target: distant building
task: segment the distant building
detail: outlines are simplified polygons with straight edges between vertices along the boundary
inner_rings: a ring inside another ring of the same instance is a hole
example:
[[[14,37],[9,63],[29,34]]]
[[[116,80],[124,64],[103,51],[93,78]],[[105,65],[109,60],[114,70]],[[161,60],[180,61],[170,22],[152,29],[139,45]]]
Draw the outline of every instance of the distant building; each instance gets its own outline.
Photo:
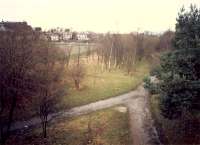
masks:
[[[87,33],[78,33],[77,35],[77,39],[83,41],[88,41],[89,39]]]
[[[60,39],[59,34],[54,33],[56,34],[53,33],[51,34],[50,35],[50,40],[53,41],[59,41]]]
[[[65,41],[71,40],[72,38],[72,33],[70,32],[64,32],[62,36],[62,40]]]
[[[41,32],[39,37],[40,37],[41,40],[48,41],[50,40],[49,36],[44,32]]]
[[[79,32],[73,31],[73,32],[69,29],[65,29],[57,28],[55,29],[50,29],[46,34],[46,35],[49,39],[51,41],[60,41],[58,42],[65,41],[86,41],[90,40],[89,36],[88,38],[89,34],[88,32]]]

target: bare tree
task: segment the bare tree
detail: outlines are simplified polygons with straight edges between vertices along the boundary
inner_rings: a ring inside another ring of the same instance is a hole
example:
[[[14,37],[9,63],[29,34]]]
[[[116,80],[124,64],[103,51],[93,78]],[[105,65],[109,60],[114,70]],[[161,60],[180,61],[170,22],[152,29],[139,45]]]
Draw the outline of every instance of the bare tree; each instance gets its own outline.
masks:
[[[20,26],[17,25],[13,31],[9,31],[1,32],[0,47],[0,105],[0,143],[4,145],[10,134],[10,130],[16,108],[23,103],[23,99],[29,99],[33,96],[36,89],[34,80],[33,75],[33,69],[35,68],[36,60],[34,56],[37,49],[36,45],[38,41],[38,37],[36,33],[29,27],[23,24],[22,27],[20,23]]]
[[[172,42],[173,39],[175,34],[173,34],[175,33],[169,30],[165,32],[159,37],[159,42],[157,47],[157,51],[168,51],[173,49]]]
[[[38,106],[43,125],[44,138],[46,136],[46,132],[47,118],[49,113],[53,111],[55,108],[60,96],[63,96],[65,92],[65,83],[62,78],[63,78],[65,67],[66,61],[66,57],[64,52],[54,47],[50,47],[48,43],[43,40],[40,40],[40,32],[33,31],[31,27],[27,25],[19,23],[20,25],[15,26],[11,32],[10,28],[9,31],[1,31],[0,33],[1,37],[0,42],[0,104],[0,144],[5,144],[5,143],[9,136],[12,123],[15,118],[15,111],[21,106],[25,106],[26,101],[31,100],[29,105],[32,107],[36,104],[32,103],[38,101]]]
[[[100,125],[96,126],[98,125],[94,125],[93,121],[92,123],[92,118],[89,118],[89,122],[88,123],[86,132],[84,133],[84,137],[82,143],[83,141],[82,145],[102,145],[106,143],[104,141],[100,139],[100,135],[101,137],[103,133],[104,133],[107,126],[108,125],[104,122],[103,121]]]
[[[85,76],[85,69],[83,65],[82,64],[78,64],[74,63],[75,64],[72,64],[69,70],[69,76],[71,76],[72,80],[73,78],[74,84],[76,89],[79,90],[80,89],[80,85],[83,80]]]
[[[68,67],[70,62],[72,50],[72,46],[70,44],[69,46],[65,48],[65,56],[66,64],[65,62],[66,66],[67,67]]]
[[[39,53],[42,55],[40,63],[38,65],[38,71],[37,75],[38,85],[38,91],[37,102],[39,110],[39,114],[41,119],[43,132],[43,137],[46,138],[47,136],[47,131],[48,115],[56,110],[56,106],[59,102],[61,97],[66,93],[64,77],[66,59],[64,56],[65,55],[62,51],[50,46],[45,46],[41,52]]]
[[[156,52],[156,48],[159,42],[159,36],[150,34],[148,33],[140,33],[120,34],[109,34],[109,33],[99,39],[100,46],[97,50],[98,59],[101,59],[102,67],[102,69],[105,65],[105,68],[109,70],[112,68],[125,68],[125,71],[126,69],[129,75],[131,71],[135,70],[135,64],[140,61],[144,58],[153,58],[152,55]]]
[[[83,65],[82,65],[80,61],[81,57],[80,59],[81,55],[80,50],[80,45],[79,47],[77,56],[77,60],[75,60],[75,62],[71,64],[71,66],[69,70],[69,74],[73,80],[74,82],[75,87],[78,91],[80,89],[80,85],[85,76],[85,69]]]

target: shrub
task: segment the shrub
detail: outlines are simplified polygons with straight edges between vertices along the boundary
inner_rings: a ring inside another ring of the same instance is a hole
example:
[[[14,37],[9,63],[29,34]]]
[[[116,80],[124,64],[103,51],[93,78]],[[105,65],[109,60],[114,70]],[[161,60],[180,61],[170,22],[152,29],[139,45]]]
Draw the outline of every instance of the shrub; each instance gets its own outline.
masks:
[[[152,82],[150,77],[145,77],[143,81],[144,81],[144,88],[148,89],[151,94],[157,94],[158,92],[158,88],[157,84]]]

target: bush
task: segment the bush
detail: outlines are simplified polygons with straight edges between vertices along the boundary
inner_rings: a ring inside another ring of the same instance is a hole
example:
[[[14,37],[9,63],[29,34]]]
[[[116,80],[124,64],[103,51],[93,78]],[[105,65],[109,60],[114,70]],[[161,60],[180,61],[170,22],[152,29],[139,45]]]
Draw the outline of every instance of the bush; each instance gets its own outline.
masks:
[[[155,76],[159,79],[161,76],[161,66],[157,66],[153,68],[150,73],[151,76]]]
[[[157,94],[158,92],[158,88],[157,84],[156,84],[152,82],[151,83],[151,78],[149,77],[145,77],[143,81],[144,81],[144,88],[148,89],[151,94]]]

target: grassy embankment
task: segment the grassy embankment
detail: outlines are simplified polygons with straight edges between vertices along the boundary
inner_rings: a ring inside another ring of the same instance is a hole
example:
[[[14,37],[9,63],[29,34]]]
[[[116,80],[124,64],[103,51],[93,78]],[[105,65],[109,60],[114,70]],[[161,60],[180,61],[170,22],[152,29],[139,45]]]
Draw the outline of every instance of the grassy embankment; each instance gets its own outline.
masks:
[[[145,61],[143,61],[139,63],[135,66],[135,71],[131,74],[133,75],[128,75],[124,70],[116,69],[110,71],[106,70],[102,71],[101,66],[96,63],[95,60],[90,60],[90,63],[86,62],[84,65],[86,70],[86,75],[82,83],[81,84],[81,88],[80,90],[76,90],[72,81],[70,77],[68,80],[70,85],[68,91],[68,95],[64,97],[63,98],[62,103],[69,108],[86,104],[100,100],[105,99],[119,95],[127,92],[136,88],[142,82],[144,77],[148,74],[149,70],[149,64]]]
[[[13,145],[13,143],[16,145],[28,145],[32,144],[37,145],[65,145],[63,144],[70,145],[81,145],[87,142],[93,142],[100,143],[104,145],[127,145],[131,144],[131,139],[129,135],[128,112],[121,112],[115,107],[113,108],[107,109],[100,111],[95,112],[87,115],[76,117],[69,119],[63,118],[55,122],[50,124],[48,128],[48,135],[47,139],[42,139],[41,134],[41,128],[37,128],[29,132],[22,136],[18,135],[12,136],[7,145]],[[90,124],[90,129],[88,128],[88,124]]]
[[[79,52],[79,47],[80,49],[80,53],[82,54],[86,54],[88,50],[93,51],[95,49],[96,45],[95,43],[89,43],[73,42],[53,42],[52,44],[61,49],[66,50],[66,48],[71,49],[71,56],[76,56]]]
[[[80,62],[84,64],[86,74],[84,79],[82,83],[81,84],[81,88],[80,90],[76,90],[74,86],[74,82],[70,76],[66,75],[66,80],[68,81],[68,85],[66,85],[67,93],[67,95],[62,97],[61,102],[58,106],[58,110],[63,109],[68,109],[73,107],[78,106],[84,105],[89,103],[105,99],[119,95],[127,92],[134,89],[140,84],[142,83],[144,76],[148,75],[149,69],[149,64],[147,61],[143,61],[136,64],[135,69],[135,71],[131,74],[133,75],[128,75],[125,70],[119,69],[113,69],[110,71],[106,70],[102,71],[101,66],[101,64],[98,65],[97,60],[92,55],[87,62],[87,58],[83,54]],[[17,110],[16,113],[17,114],[24,114],[24,116],[19,115],[20,117],[19,119],[17,115],[16,116],[16,120],[23,120],[23,119],[27,120],[31,116],[35,116],[37,110],[34,108],[29,107],[31,108],[26,108],[26,113],[24,113],[24,109]],[[75,44],[75,45],[71,44],[75,47],[73,47],[74,55],[78,53],[78,49],[79,45]],[[85,43],[81,49],[81,53],[82,53],[86,52],[87,46],[86,48]],[[76,59],[76,56],[70,60],[72,61]],[[64,46],[60,46],[63,47],[64,49]]]
[[[135,72],[132,73],[132,75],[127,75],[126,71],[119,69],[114,69],[110,71],[106,70],[102,71],[101,64],[98,64],[96,58],[90,55],[90,59],[86,61],[87,58],[81,58],[81,62],[84,66],[86,73],[85,77],[82,83],[81,84],[81,90],[77,90],[74,88],[74,84],[72,80],[73,79],[68,76],[67,75],[68,84],[67,89],[68,95],[63,97],[61,105],[64,108],[70,108],[86,104],[100,100],[109,98],[129,91],[135,89],[143,80],[144,76],[148,74],[149,70],[149,64],[147,61],[143,61],[136,64],[135,68]],[[82,56],[83,57],[84,57],[88,50],[89,47],[91,49],[89,50],[94,50],[96,46],[92,43],[93,44],[81,43],[53,43],[59,48],[64,49],[68,47],[72,47],[72,53],[73,57],[71,61],[76,60],[76,56],[78,53],[80,47],[80,52]]]

